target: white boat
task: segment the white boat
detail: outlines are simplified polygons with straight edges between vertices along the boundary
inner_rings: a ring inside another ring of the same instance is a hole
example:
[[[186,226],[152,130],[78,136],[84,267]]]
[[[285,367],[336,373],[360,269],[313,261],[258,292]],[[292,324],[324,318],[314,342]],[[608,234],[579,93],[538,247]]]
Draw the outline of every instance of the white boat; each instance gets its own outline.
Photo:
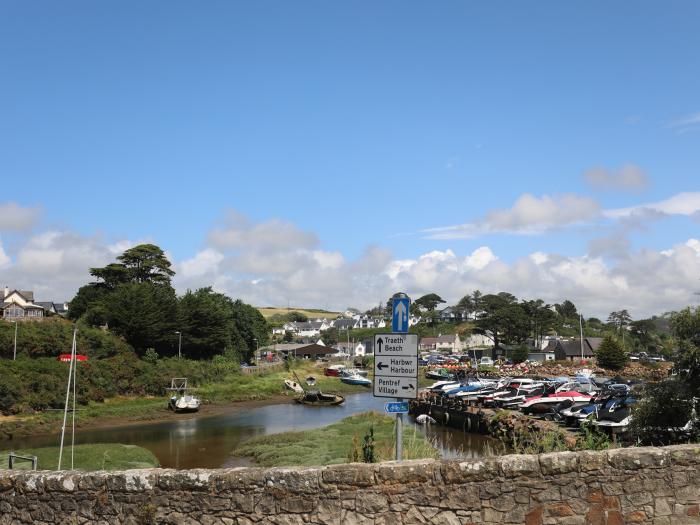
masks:
[[[201,402],[197,397],[191,395],[187,395],[177,396],[175,395],[171,397],[171,404],[175,412],[193,412],[198,410],[200,406]]]
[[[371,380],[358,374],[350,374],[346,372],[341,375],[340,380],[347,384],[365,386],[371,386],[372,382]]]
[[[290,379],[285,379],[284,382],[285,385],[288,389],[293,391],[297,393],[303,393],[304,391],[303,387],[298,383],[297,382]]]
[[[187,394],[187,390],[192,390],[187,385],[187,378],[172,378],[171,383],[171,387],[166,389],[173,392],[168,402],[168,408],[176,412],[194,412],[198,410],[201,404],[200,399],[190,394]]]

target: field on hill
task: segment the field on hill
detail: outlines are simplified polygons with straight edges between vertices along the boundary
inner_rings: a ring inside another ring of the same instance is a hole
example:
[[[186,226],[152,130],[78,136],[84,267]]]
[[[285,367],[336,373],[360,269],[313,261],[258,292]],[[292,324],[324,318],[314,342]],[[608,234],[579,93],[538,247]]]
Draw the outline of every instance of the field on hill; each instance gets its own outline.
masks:
[[[290,308],[261,307],[257,307],[258,311],[267,319],[277,314],[285,315],[291,312],[298,312],[305,315],[309,318],[323,318],[334,319],[342,313],[329,311],[318,309]]]

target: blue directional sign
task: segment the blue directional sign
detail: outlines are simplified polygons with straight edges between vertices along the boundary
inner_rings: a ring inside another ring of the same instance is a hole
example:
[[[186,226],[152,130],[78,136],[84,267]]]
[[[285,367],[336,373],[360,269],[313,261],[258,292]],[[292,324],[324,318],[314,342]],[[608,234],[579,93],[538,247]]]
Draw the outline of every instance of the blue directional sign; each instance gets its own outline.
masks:
[[[389,402],[385,404],[385,411],[388,413],[393,414],[408,413],[409,411],[408,402]]]
[[[409,328],[410,302],[410,298],[406,297],[393,297],[392,320],[392,331],[395,333],[407,333]]]

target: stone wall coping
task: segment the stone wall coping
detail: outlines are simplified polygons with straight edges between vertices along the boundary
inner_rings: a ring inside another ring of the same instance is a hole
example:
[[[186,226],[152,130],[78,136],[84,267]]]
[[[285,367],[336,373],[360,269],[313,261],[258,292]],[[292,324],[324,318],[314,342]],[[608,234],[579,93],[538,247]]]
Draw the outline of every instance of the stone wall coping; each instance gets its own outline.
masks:
[[[83,490],[116,490],[128,492],[140,492],[158,488],[166,490],[172,488],[200,491],[249,489],[255,487],[311,494],[326,486],[347,487],[382,485],[401,485],[430,482],[456,484],[507,478],[556,476],[561,474],[607,470],[627,472],[643,469],[665,468],[673,465],[700,466],[700,443],[662,447],[633,447],[601,451],[559,452],[535,455],[509,455],[470,460],[417,460],[371,464],[357,463],[315,467],[281,467],[277,468],[243,467],[224,469],[197,469],[185,470],[163,469],[144,469],[108,472],[104,471],[32,471],[0,470],[0,491],[13,490],[28,493],[39,491],[73,492]]]

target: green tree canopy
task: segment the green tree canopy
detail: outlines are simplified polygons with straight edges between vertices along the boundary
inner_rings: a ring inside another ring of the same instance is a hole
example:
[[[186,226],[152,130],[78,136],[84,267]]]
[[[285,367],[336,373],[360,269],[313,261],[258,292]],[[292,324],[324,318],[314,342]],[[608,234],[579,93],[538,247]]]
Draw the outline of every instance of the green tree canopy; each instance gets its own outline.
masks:
[[[426,310],[430,312],[434,311],[438,305],[445,302],[440,296],[434,293],[433,293],[422,296],[414,302],[421,308]]]
[[[628,356],[620,342],[614,337],[608,334],[606,335],[595,353],[597,362],[601,367],[613,370],[618,370],[624,367],[628,361]]]
[[[502,292],[496,295],[488,294],[480,298],[481,305],[479,317],[476,322],[476,331],[491,337],[497,349],[501,343],[523,343],[527,337],[529,325],[527,313],[523,307],[512,294]]]
[[[147,283],[169,285],[175,272],[171,270],[171,264],[160,247],[152,244],[141,244],[127,250],[116,259],[120,262],[110,264],[102,268],[91,268],[90,273],[99,280],[96,284],[112,289],[120,284],[133,283]]]

